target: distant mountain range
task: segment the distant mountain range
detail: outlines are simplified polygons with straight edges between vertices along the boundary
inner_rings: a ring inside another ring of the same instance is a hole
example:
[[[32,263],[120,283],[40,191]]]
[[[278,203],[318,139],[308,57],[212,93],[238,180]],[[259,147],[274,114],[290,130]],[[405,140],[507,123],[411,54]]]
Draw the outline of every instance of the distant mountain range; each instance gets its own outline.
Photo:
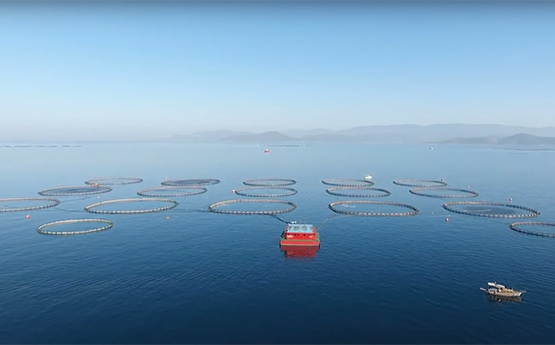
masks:
[[[498,138],[496,137],[489,137],[467,138],[458,138],[442,141],[438,143],[442,143],[473,144],[479,144],[502,145],[544,145],[555,146],[555,137],[542,137],[528,134],[524,133],[520,133],[512,136]]]
[[[430,126],[408,125],[370,126],[356,127],[344,130],[315,129],[311,130],[270,131],[261,133],[226,131],[220,131],[200,132],[187,135],[174,135],[170,141],[189,142],[224,142],[266,144],[291,144],[325,142],[363,142],[406,143],[423,143],[446,144],[450,143],[465,144],[520,145],[555,145],[555,127],[537,128],[531,128],[516,126],[491,125],[453,124],[439,124]]]

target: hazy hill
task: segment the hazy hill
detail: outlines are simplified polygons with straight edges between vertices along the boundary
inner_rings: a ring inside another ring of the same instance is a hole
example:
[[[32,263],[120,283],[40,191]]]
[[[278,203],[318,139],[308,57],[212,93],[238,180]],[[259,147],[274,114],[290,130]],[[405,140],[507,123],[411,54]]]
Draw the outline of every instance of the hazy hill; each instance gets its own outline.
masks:
[[[462,138],[458,138],[442,141],[438,143],[442,143],[471,144],[481,144],[504,145],[538,145],[536,146],[545,145],[555,145],[555,137],[542,137],[529,134],[525,133],[521,133],[501,138],[493,137]]]
[[[317,142],[381,142],[410,143],[462,143],[485,144],[501,144],[510,142],[516,145],[520,142],[524,145],[536,145],[533,143],[545,143],[550,142],[549,137],[555,137],[555,127],[539,128],[530,128],[515,126],[492,125],[452,124],[438,124],[429,126],[411,125],[371,126],[356,127],[344,130],[311,129],[305,130],[290,130],[285,133],[270,131],[262,133],[239,132],[222,130],[222,131],[199,132],[187,135],[176,135],[170,140],[175,141],[204,142],[216,142],[220,141],[264,144],[265,143]],[[512,136],[516,138],[508,139]]]
[[[286,142],[299,141],[299,140],[283,134],[279,132],[275,131],[270,131],[259,134],[248,134],[227,136],[227,137],[221,139],[221,141],[235,142],[254,143],[281,143]]]

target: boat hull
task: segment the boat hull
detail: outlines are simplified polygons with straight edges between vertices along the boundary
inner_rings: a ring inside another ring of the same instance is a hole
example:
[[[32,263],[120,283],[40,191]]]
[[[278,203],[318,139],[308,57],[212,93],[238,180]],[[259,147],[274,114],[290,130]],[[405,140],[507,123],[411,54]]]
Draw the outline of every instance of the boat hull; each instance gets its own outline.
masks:
[[[281,239],[280,242],[280,246],[302,246],[319,247],[320,245],[320,241],[318,240],[293,240]]]

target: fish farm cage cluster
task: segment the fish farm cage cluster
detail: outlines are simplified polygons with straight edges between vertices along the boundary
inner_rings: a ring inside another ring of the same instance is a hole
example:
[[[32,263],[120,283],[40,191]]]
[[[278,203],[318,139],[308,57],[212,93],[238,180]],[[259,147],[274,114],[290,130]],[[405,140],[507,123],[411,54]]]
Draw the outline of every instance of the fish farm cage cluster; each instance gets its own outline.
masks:
[[[365,217],[407,217],[419,215],[420,211],[416,206],[400,202],[368,200],[360,199],[390,197],[392,192],[383,188],[374,188],[374,182],[368,179],[344,178],[330,178],[321,180],[324,185],[331,186],[324,191],[330,196],[348,198],[329,203],[328,208],[336,214]],[[137,192],[138,198],[126,198],[101,201],[85,206],[83,212],[108,215],[141,214],[167,211],[177,207],[179,202],[169,198],[194,196],[206,193],[211,185],[219,184],[221,180],[210,178],[163,180],[160,186],[143,189]],[[299,192],[292,186],[298,183],[293,179],[277,178],[245,179],[242,186],[232,190],[235,195],[245,197],[212,203],[204,210],[214,213],[236,215],[268,215],[273,216],[294,211],[298,207],[294,202],[278,198],[293,196]],[[52,197],[77,196],[88,196],[111,192],[115,186],[141,183],[144,179],[129,177],[96,178],[85,181],[83,185],[52,188],[39,191],[40,197],[0,198],[0,213],[32,211],[50,208],[58,206],[62,201]],[[540,211],[532,208],[508,203],[481,201],[458,201],[442,204],[443,209],[454,213],[479,217],[510,219],[533,218],[540,215]],[[395,179],[392,184],[405,187],[412,187],[408,192],[417,196],[444,199],[479,197],[478,193],[467,188],[450,188],[444,180],[402,179]],[[78,235],[94,233],[109,230],[115,225],[112,221],[105,219],[84,218],[60,220],[44,224],[37,228],[38,234],[51,235]],[[525,234],[555,238],[555,233],[531,230],[535,228],[554,229],[555,223],[541,222],[516,222],[509,225],[509,229]],[[103,209],[101,206],[151,202],[164,204],[158,207],[126,210],[122,209]],[[59,227],[78,224],[99,224],[93,228],[81,230],[59,231]],[[388,210],[356,210],[356,207],[384,207]],[[227,206],[238,206],[246,209],[234,209]],[[260,209],[248,209],[253,206],[260,206]]]

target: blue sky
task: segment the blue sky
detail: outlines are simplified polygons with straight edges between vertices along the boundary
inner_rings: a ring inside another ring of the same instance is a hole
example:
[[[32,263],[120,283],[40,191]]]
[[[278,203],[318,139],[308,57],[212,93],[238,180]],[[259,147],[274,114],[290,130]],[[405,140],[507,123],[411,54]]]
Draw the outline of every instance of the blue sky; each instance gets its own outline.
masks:
[[[166,3],[116,2],[0,3],[0,96],[1,138],[43,136],[97,136],[101,138],[157,137],[198,131],[223,129],[257,131],[314,128],[342,129],[363,125],[458,123],[488,123],[540,127],[555,125],[555,3],[493,2],[391,2],[304,2],[170,2]]]

